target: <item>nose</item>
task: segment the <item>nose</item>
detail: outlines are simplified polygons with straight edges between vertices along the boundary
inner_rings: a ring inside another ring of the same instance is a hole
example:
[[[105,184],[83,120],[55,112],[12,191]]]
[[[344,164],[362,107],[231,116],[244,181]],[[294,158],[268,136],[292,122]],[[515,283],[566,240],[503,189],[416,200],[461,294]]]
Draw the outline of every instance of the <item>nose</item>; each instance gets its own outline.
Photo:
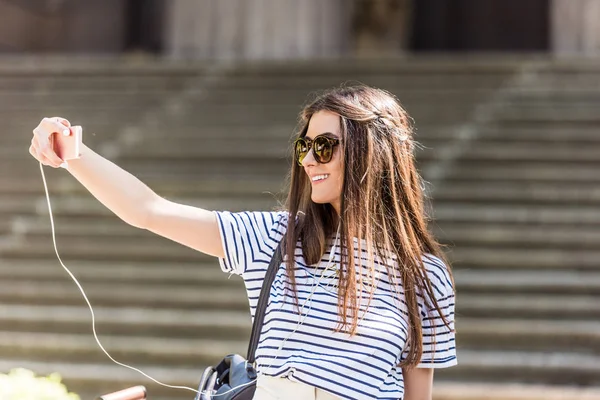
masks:
[[[306,155],[302,161],[302,166],[305,168],[309,166],[313,166],[317,164],[317,163],[314,157],[313,149],[311,148]]]

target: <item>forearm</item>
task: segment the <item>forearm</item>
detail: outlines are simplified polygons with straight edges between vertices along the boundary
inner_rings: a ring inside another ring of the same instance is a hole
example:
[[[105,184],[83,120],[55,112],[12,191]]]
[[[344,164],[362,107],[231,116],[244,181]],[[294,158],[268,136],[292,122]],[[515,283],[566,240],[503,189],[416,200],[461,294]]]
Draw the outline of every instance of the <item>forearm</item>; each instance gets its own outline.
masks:
[[[80,158],[68,161],[68,171],[95,197],[104,205],[124,221],[136,227],[143,228],[146,220],[148,205],[156,196],[155,192],[133,175],[83,145]]]

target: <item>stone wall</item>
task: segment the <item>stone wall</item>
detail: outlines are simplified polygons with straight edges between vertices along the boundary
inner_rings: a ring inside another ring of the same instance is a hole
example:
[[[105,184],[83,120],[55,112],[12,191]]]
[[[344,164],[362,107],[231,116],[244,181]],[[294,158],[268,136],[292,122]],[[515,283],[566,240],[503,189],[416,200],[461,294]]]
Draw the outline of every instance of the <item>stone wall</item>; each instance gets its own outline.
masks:
[[[121,0],[84,1],[74,0],[0,0],[0,51],[9,53],[38,52],[114,53],[122,50],[125,37],[125,1]]]

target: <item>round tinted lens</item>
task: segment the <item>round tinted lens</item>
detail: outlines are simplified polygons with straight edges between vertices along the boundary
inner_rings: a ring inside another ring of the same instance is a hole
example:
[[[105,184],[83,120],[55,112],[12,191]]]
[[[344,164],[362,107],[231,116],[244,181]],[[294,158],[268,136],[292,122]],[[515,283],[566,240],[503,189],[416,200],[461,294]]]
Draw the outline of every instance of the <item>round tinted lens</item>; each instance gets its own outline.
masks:
[[[301,138],[296,140],[295,145],[295,154],[298,164],[302,165],[301,164],[308,152],[308,147],[305,140]]]
[[[316,158],[319,163],[326,163],[330,161],[332,157],[333,151],[333,146],[331,142],[325,137],[317,137],[313,144],[313,150]]]

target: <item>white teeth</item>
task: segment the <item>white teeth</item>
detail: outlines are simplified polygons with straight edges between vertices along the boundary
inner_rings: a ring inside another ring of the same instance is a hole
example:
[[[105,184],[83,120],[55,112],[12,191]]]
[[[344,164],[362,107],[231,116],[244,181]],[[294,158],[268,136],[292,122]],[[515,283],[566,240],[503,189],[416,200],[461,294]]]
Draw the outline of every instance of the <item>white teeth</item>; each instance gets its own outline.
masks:
[[[312,181],[315,182],[313,181],[318,181],[326,179],[329,175],[327,174],[323,174],[325,175],[319,175],[312,177]]]

